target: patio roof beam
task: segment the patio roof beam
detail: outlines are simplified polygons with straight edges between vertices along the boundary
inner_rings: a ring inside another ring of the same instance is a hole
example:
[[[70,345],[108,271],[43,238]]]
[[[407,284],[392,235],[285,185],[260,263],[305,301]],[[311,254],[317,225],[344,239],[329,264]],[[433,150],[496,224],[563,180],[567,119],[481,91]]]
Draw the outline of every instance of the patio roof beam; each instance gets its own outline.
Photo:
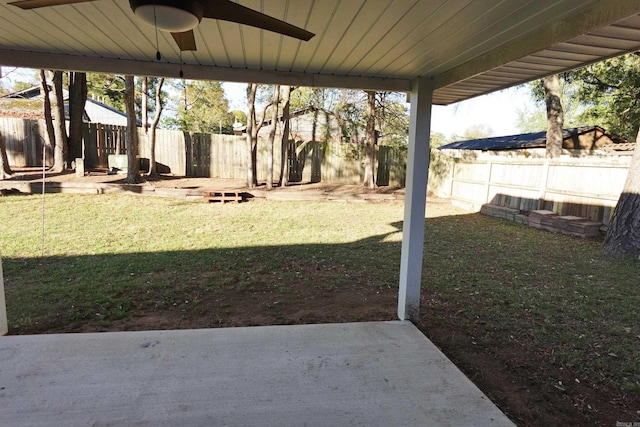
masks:
[[[248,82],[297,86],[339,88],[399,92],[409,92],[411,88],[411,80],[398,78],[384,78],[368,76],[331,75],[280,71],[274,71],[216,66],[183,65],[164,62],[144,61],[113,58],[76,56],[37,52],[25,52],[6,49],[0,49],[0,61],[1,65],[42,69],[54,69],[67,71],[100,72],[122,74],[124,69],[129,75],[177,78],[183,72],[184,78],[196,80],[211,80],[244,83]]]

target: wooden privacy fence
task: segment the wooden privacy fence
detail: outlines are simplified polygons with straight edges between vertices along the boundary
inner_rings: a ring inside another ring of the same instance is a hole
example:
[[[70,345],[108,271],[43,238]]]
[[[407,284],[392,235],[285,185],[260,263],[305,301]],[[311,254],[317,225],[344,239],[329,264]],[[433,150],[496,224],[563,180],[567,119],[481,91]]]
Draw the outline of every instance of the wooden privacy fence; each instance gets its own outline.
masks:
[[[43,147],[45,151],[45,164],[50,165],[53,160],[53,152],[46,142],[48,141],[48,137],[46,129],[46,124],[44,120],[25,120],[21,119],[0,117],[0,129],[7,153],[8,160],[10,166],[15,167],[42,166]]]
[[[205,134],[159,129],[156,135],[155,155],[158,172],[184,176],[241,179],[246,179],[248,150],[245,136]],[[324,182],[358,184],[362,182],[364,173],[364,146],[359,144],[334,142],[290,142],[287,146],[289,169],[289,182]],[[0,129],[6,145],[10,165],[16,167],[41,166],[43,146],[46,152],[45,165],[53,164],[52,151],[45,142],[48,138],[44,120],[28,120],[8,118],[0,118]],[[109,154],[126,154],[126,127],[91,123],[83,125],[85,168],[107,168]],[[390,185],[405,186],[406,149],[380,146],[376,168],[378,185]],[[267,140],[259,137],[257,151],[257,179],[263,183],[267,176]],[[150,133],[138,128],[139,156],[143,161],[149,159],[150,147]],[[280,178],[281,144],[277,140],[273,146],[274,181]]]
[[[439,196],[450,198],[456,203],[477,211],[485,203],[516,209],[526,212],[539,209],[551,210],[561,215],[575,215],[608,224],[626,179],[631,156],[594,156],[554,159],[514,157],[495,155],[488,155],[475,158],[456,158],[452,157],[433,149],[429,173],[429,190]]]

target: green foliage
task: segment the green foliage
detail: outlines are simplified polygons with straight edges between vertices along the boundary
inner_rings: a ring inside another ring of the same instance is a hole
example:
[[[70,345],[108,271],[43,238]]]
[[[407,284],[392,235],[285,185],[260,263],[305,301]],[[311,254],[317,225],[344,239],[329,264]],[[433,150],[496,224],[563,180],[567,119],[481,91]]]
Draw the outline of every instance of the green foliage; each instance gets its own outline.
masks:
[[[233,134],[233,124],[235,120],[234,114],[229,112],[229,104],[225,96],[221,81],[178,81],[173,85],[178,92],[178,96],[174,97],[174,103],[178,106],[175,117],[170,123],[181,130],[205,133],[219,133],[222,126],[222,134]]]
[[[87,87],[88,97],[96,100],[112,107],[120,111],[125,111],[124,94],[125,83],[124,80],[124,76],[105,73],[87,73]]]
[[[564,121],[563,128],[573,128],[582,126],[595,125],[603,126],[601,123],[584,117],[585,105],[581,102],[580,91],[582,82],[569,78],[568,74],[561,74],[560,79],[561,102],[564,114]],[[547,120],[544,89],[542,79],[529,83],[530,93],[537,106],[533,109],[526,107],[517,109],[518,116],[516,124],[517,128],[523,133],[529,133],[546,131],[547,127]]]
[[[629,140],[635,140],[640,122],[640,57],[635,54],[627,54],[560,75],[562,98],[566,128],[591,125],[599,125],[611,133]],[[541,80],[529,84],[533,98],[539,106],[539,110],[519,110],[518,127],[523,133],[546,130],[546,111],[544,101],[544,91]]]
[[[409,128],[409,112],[406,104],[404,101],[406,97],[404,94],[389,92],[378,92],[376,95],[376,117],[377,125],[380,131],[381,143],[393,146],[406,146],[408,142]]]
[[[367,122],[366,113],[366,96],[364,91],[360,90],[300,87],[291,93],[291,111],[295,112],[309,108],[331,115],[338,123],[343,138],[348,139],[361,134]],[[379,144],[394,146],[406,146],[407,142],[409,126],[409,118],[408,109],[405,102],[406,95],[400,93],[386,92],[376,92],[376,128],[380,136]]]
[[[432,148],[436,148],[447,144],[451,142],[443,133],[437,132],[432,132],[430,136],[430,145]]]
[[[157,77],[147,77],[147,104],[149,121],[151,121],[155,113],[156,107],[156,101],[155,97],[156,89],[161,79]],[[138,117],[141,117],[142,101],[142,91],[143,87],[142,82],[143,78],[141,77],[136,78],[136,96],[135,98],[136,110]],[[160,95],[163,105],[168,96],[167,91],[162,90]]]
[[[635,54],[628,54],[591,65],[568,74],[567,78],[573,81],[580,82],[578,96],[586,107],[582,117],[586,120],[597,123],[606,128],[609,132],[630,140],[635,140],[640,122],[640,57]]]
[[[463,139],[468,140],[488,138],[494,135],[494,133],[490,126],[483,124],[476,124],[467,128],[463,135]]]
[[[241,123],[246,125],[247,121],[247,116],[246,112],[239,110],[234,110],[230,112],[232,113],[236,120]]]

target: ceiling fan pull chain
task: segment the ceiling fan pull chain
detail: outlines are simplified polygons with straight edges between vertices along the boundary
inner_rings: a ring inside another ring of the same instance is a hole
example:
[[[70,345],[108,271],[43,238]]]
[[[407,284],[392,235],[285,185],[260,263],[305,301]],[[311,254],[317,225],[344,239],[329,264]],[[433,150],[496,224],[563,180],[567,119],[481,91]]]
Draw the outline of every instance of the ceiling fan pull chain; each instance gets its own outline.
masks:
[[[179,77],[182,78],[184,77],[183,69],[182,68],[183,64],[182,57],[182,49],[180,49],[179,58],[180,56],[180,68]]]
[[[162,57],[159,51],[159,44],[158,29],[157,24],[156,7],[155,1],[153,2],[154,20],[154,25],[156,41],[156,47],[157,51],[156,54],[156,58],[159,62],[160,61]]]

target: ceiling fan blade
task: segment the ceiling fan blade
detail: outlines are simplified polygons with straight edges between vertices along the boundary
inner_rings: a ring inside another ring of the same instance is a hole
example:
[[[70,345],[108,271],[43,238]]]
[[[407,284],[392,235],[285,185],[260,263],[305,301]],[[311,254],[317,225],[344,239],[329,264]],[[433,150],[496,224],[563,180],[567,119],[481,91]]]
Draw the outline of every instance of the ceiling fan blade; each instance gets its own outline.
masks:
[[[243,24],[259,28],[306,41],[310,40],[315,34],[303,29],[241,5],[229,0],[210,0],[208,1],[203,1],[204,9],[203,17],[210,18]]]
[[[10,2],[7,4],[19,7],[26,10],[44,7],[63,5],[78,3],[94,1],[96,0],[23,0],[21,1],[16,1]]]
[[[181,51],[197,51],[196,46],[194,34],[193,29],[188,31],[179,33],[171,33],[176,43]]]

